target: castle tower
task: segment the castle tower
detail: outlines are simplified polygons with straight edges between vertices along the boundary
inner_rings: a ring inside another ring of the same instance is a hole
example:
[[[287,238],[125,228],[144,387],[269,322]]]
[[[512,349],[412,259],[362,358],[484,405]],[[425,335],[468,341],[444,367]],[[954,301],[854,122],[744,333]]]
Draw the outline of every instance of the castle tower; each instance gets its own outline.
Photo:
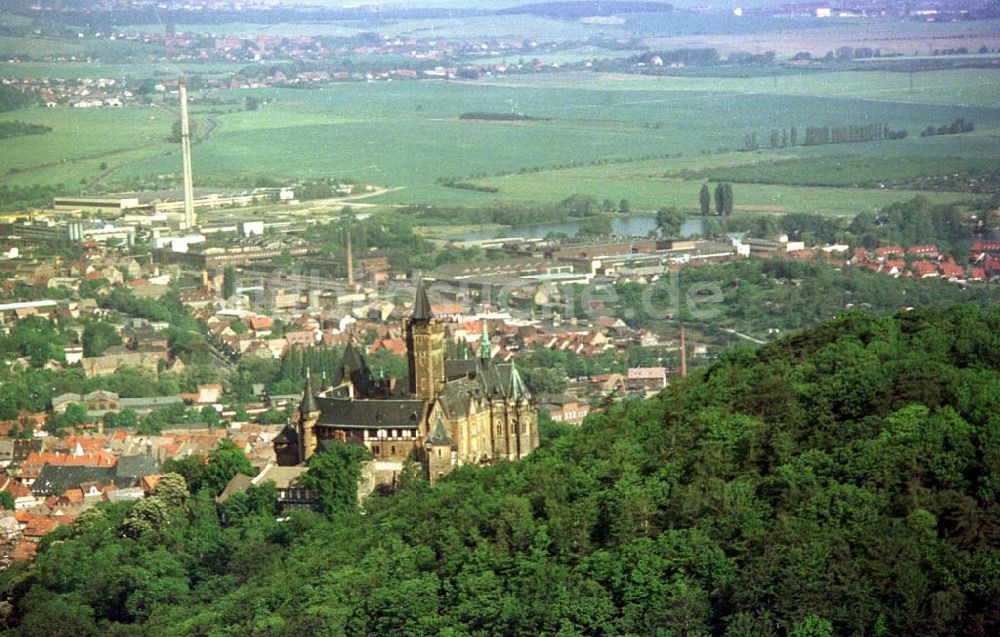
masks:
[[[415,398],[431,402],[435,400],[445,383],[444,364],[445,351],[444,334],[444,325],[433,316],[425,284],[421,281],[418,286],[413,311],[410,318],[404,323],[409,372],[410,392]]]
[[[315,453],[318,443],[315,427],[321,413],[313,392],[309,369],[307,367],[305,387],[302,400],[299,407],[299,427],[298,438],[300,442],[300,461],[306,461]]]
[[[427,476],[431,484],[450,472],[454,466],[454,453],[458,446],[448,433],[441,412],[438,411],[435,425],[425,441],[426,467]]]

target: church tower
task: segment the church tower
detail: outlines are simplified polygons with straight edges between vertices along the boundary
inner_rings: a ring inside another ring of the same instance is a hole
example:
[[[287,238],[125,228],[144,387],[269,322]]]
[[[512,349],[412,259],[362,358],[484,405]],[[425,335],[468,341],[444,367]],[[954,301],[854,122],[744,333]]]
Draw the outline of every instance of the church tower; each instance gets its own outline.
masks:
[[[409,372],[410,391],[414,398],[433,402],[443,388],[445,383],[444,364],[445,351],[444,332],[444,325],[433,316],[425,285],[422,280],[418,285],[413,310],[410,318],[405,323],[405,333]]]

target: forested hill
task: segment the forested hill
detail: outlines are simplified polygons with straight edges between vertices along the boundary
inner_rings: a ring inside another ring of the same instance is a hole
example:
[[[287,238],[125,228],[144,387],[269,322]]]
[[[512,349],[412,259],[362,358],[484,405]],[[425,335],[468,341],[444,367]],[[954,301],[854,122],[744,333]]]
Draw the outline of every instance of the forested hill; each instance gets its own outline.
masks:
[[[591,417],[581,429],[551,434],[545,447],[521,463],[458,470],[433,488],[413,478],[394,496],[369,499],[366,512],[336,512],[327,520],[304,514],[278,524],[250,499],[228,511],[229,526],[222,526],[206,494],[171,499],[160,524],[134,532],[127,507],[111,508],[47,539],[33,568],[14,567],[0,582],[25,635],[51,635],[56,623],[75,634],[166,635],[696,635],[817,637],[835,635],[1000,635],[1000,311],[961,306],[942,310],[916,310],[887,319],[854,313],[757,350],[736,352],[647,401],[630,401]]]

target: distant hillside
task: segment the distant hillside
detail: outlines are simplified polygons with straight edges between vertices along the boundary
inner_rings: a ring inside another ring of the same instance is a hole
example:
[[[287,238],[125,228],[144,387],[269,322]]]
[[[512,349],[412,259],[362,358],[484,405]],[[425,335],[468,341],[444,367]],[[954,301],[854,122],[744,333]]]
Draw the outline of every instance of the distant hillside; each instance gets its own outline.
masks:
[[[581,429],[546,428],[546,444],[526,460],[487,468],[461,467],[435,486],[406,475],[397,494],[369,499],[364,514],[342,508],[327,521],[302,511],[276,523],[264,489],[225,505],[222,523],[210,492],[165,494],[136,504],[107,504],[44,539],[34,565],[16,564],[0,577],[4,624],[18,635],[371,635],[412,637],[502,635],[682,635],[831,637],[835,635],[1000,635],[1000,309],[957,308],[917,310],[886,319],[854,313],[757,350],[735,352],[648,400],[632,400],[591,416]],[[347,475],[330,456],[320,463],[343,485]],[[204,474],[213,467],[194,458],[187,469]]]
[[[527,4],[502,10],[497,13],[504,15],[526,14],[546,17],[574,19],[597,16],[609,16],[636,13],[668,13],[674,11],[674,6],[668,3],[635,1],[613,2],[602,2],[594,0],[551,2]]]

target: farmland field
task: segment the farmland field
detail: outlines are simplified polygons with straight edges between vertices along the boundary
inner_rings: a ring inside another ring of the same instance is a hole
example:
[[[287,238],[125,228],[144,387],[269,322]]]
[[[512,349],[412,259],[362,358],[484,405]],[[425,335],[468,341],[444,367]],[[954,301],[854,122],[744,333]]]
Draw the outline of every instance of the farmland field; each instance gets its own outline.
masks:
[[[433,185],[400,190],[368,200],[374,203],[407,203],[411,202],[470,206],[494,201],[555,202],[574,194],[590,195],[599,200],[608,199],[615,201],[626,198],[634,211],[651,211],[665,207],[675,207],[686,212],[695,212],[702,181],[652,177],[622,176],[618,171],[619,165],[606,167],[547,171],[481,180],[475,183],[499,188],[497,194],[462,191]],[[735,189],[735,213],[776,213],[809,212],[841,216],[853,216],[860,212],[873,212],[884,206],[922,194],[937,202],[950,202],[966,198],[958,193],[928,193],[905,190],[883,190],[852,188],[808,187],[790,185],[736,184]]]
[[[509,77],[489,81],[502,86],[564,88],[615,91],[656,91],[761,95],[788,95],[869,100],[899,103],[924,103],[992,107],[996,105],[1000,96],[1000,69],[954,69],[950,70],[917,72],[913,74],[914,89],[909,91],[909,74],[880,71],[826,72],[807,72],[791,75],[733,78],[671,76],[667,77],[586,73],[573,73]]]
[[[1000,170],[995,159],[916,156],[900,157],[846,156],[830,156],[792,159],[775,162],[760,161],[748,166],[733,166],[704,171],[703,176],[714,181],[725,181],[826,186],[852,186],[882,182],[886,185],[904,184],[918,177],[972,172],[977,173]]]
[[[398,82],[338,84],[315,90],[269,89],[209,93],[225,103],[221,109],[197,101],[192,112],[202,121],[212,109],[218,132],[193,148],[196,185],[251,185],[259,177],[296,178],[333,177],[391,187],[393,192],[371,199],[372,203],[440,203],[473,205],[504,199],[547,201],[578,192],[616,200],[627,197],[636,207],[689,206],[703,179],[715,173],[691,174],[691,170],[740,168],[745,181],[761,181],[744,172],[782,167],[781,187],[746,184],[738,188],[737,210],[814,210],[838,214],[871,209],[911,195],[910,191],[819,187],[853,185],[851,175],[825,176],[836,163],[857,156],[855,172],[878,180],[926,174],[940,156],[981,166],[1000,157],[1000,71],[954,70],[918,73],[913,94],[908,92],[906,75],[879,72],[809,73],[773,78],[659,78],[581,74],[531,75],[477,82]],[[53,126],[53,132],[32,140],[8,140],[0,165],[0,183],[76,183],[98,177],[97,163],[106,162],[111,169],[102,182],[106,188],[126,188],[137,179],[170,182],[180,172],[175,147],[165,142],[174,115],[157,108],[110,111],[29,109],[4,116]],[[910,132],[906,140],[786,148],[739,154],[745,135],[754,131],[765,145],[770,128],[879,123]],[[958,116],[975,123],[975,132],[956,136],[918,137],[923,128],[951,123]],[[458,119],[466,112],[508,112],[512,109],[536,119],[511,122]],[[441,179],[471,180],[500,190],[494,194],[446,188],[436,183]],[[258,111],[237,111],[248,94],[263,100]],[[943,192],[935,198],[954,201],[963,195]]]
[[[117,153],[128,151],[134,156],[137,148],[158,147],[168,138],[173,117],[162,109],[52,109],[32,108],[3,114],[2,119],[18,119],[25,122],[50,126],[52,131],[44,134],[7,139],[0,142],[0,184],[59,183],[74,184],[86,175],[94,175],[102,161],[111,164],[122,159]],[[88,167],[81,171],[81,163]]]
[[[666,37],[646,37],[644,43],[655,48],[714,47],[725,53],[733,51],[774,51],[780,56],[790,56],[805,49],[819,56],[842,46],[869,47],[887,53],[907,55],[928,54],[933,50],[963,47],[976,51],[981,45],[995,48],[1000,20],[985,20],[946,22],[902,22],[889,19],[870,19],[860,22],[855,19],[845,20],[809,21],[795,29],[790,27],[752,30],[742,33],[704,31],[685,35],[670,35]]]
[[[142,78],[174,79],[181,74],[206,76],[221,75],[230,75],[243,66],[235,64],[211,63],[196,61],[174,62],[107,63],[87,62],[14,62],[5,60],[0,62],[0,76],[11,77],[44,77],[66,79],[73,79],[87,77],[96,77],[122,79]]]

